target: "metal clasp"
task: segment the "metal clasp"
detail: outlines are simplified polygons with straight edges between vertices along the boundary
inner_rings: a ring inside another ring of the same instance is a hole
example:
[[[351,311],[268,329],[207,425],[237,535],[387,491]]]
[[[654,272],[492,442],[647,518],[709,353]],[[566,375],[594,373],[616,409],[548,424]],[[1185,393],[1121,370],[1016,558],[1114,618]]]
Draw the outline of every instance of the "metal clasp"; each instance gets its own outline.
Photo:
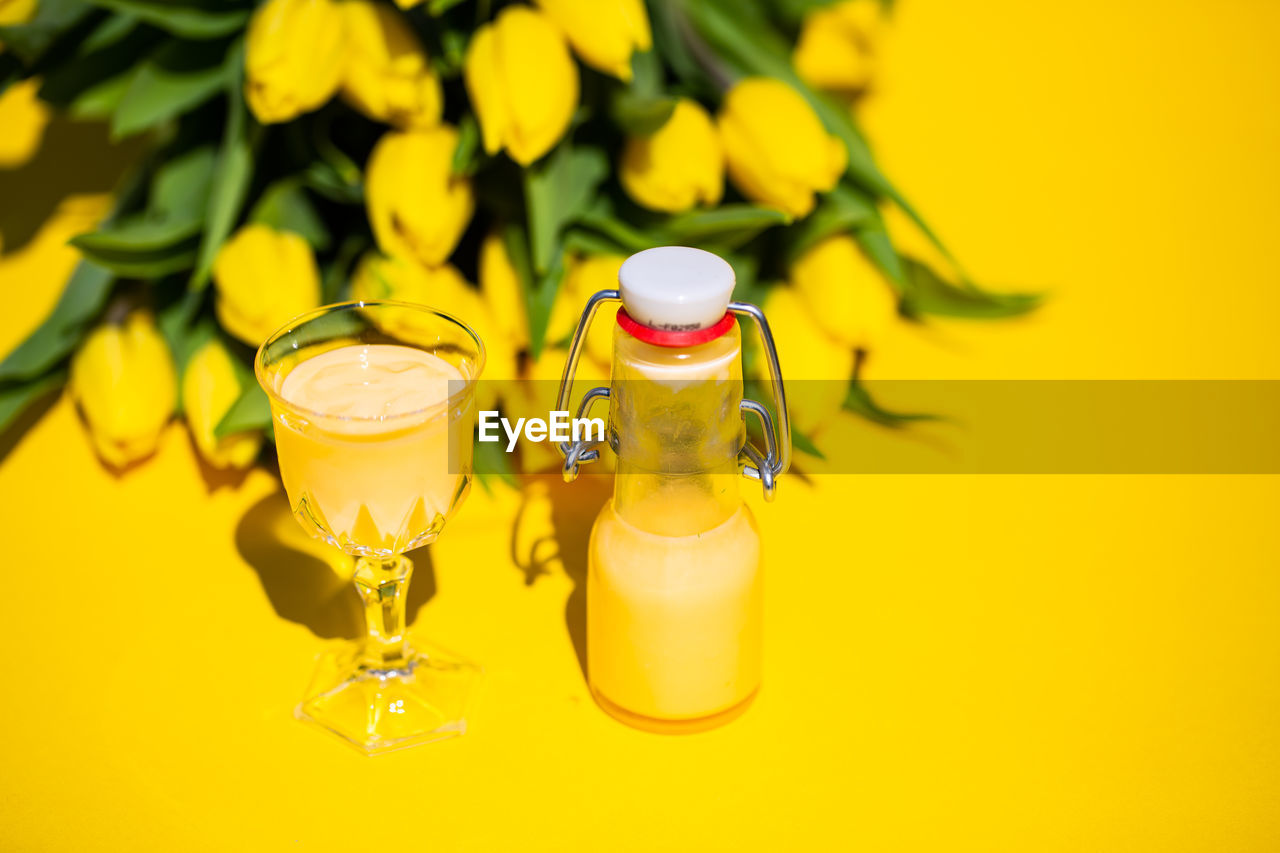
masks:
[[[600,306],[608,302],[621,302],[620,292],[616,290],[605,290],[596,293],[589,299],[572,339],[559,387],[556,407],[557,411],[568,411],[576,370],[586,338],[586,332]],[[564,482],[571,482],[578,477],[580,465],[599,460],[598,441],[589,441],[584,438],[557,443],[556,447],[565,459],[563,467]],[[594,387],[586,393],[577,410],[577,418],[585,417],[595,399],[609,399],[610,389],[606,387]]]
[[[747,441],[740,452],[751,463],[744,466],[743,475],[749,479],[761,481],[766,501],[772,501],[775,496],[777,478],[789,469],[791,458],[791,430],[785,391],[778,357],[772,333],[761,309],[753,303],[731,302],[727,309],[738,317],[749,317],[755,322],[769,370],[772,392],[778,416],[776,422],[765,405],[751,399],[743,399],[739,407],[745,422],[748,412],[759,420],[766,441],[763,451]],[[602,304],[622,301],[618,290],[605,290],[594,294],[587,303],[570,345],[558,392],[556,409],[567,412],[574,379],[589,325]],[[571,482],[578,477],[580,466],[600,459],[599,441],[582,438],[556,444],[564,459],[563,476],[566,482]],[[610,388],[594,387],[585,394],[577,410],[577,418],[584,418],[596,399],[610,399]]]
[[[766,407],[755,400],[743,399],[740,409],[744,415],[749,412],[759,419],[765,439],[765,448],[763,453],[748,441],[741,451],[751,462],[742,469],[744,476],[761,482],[766,502],[776,497],[776,479],[789,469],[792,451],[790,422],[784,385],[775,344],[769,325],[761,309],[754,304],[734,301],[729,304],[728,310],[739,317],[749,317],[755,322],[768,366],[773,396],[778,417],[775,423]]]

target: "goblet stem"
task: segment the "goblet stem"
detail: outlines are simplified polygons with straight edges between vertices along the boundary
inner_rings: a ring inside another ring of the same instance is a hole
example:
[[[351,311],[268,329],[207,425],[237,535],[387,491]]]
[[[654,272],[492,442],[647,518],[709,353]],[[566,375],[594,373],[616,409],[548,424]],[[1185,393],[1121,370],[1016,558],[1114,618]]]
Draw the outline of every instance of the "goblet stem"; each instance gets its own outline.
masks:
[[[360,661],[364,667],[379,671],[408,669],[412,654],[405,633],[406,594],[413,567],[412,562],[401,554],[389,558],[361,557],[357,562],[354,578],[365,607],[367,635]]]

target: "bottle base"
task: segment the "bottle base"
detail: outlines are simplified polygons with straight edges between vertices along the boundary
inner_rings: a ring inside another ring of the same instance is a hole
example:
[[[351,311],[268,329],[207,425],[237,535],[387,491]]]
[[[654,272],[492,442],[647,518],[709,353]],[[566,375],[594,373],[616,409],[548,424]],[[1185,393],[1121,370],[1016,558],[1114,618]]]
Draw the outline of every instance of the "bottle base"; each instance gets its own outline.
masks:
[[[725,709],[706,716],[693,718],[669,719],[651,717],[633,712],[614,703],[592,685],[591,693],[596,704],[611,717],[633,728],[657,734],[693,734],[717,728],[730,722],[745,713],[758,695],[759,686],[739,702]]]

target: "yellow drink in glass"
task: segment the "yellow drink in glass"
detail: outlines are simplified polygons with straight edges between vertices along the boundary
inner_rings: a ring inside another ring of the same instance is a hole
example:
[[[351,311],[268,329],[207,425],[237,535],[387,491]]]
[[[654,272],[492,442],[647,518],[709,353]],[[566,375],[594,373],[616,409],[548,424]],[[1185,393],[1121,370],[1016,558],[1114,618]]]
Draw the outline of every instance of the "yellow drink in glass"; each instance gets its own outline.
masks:
[[[456,319],[423,306],[386,302],[360,302],[328,306],[298,317],[263,343],[255,361],[256,377],[270,399],[281,475],[295,516],[309,532],[358,559],[354,579],[365,606],[368,636],[360,643],[326,656],[297,714],[326,728],[368,754],[455,736],[465,731],[465,707],[478,668],[443,652],[411,647],[405,632],[405,596],[413,565],[402,553],[433,541],[467,494],[472,476],[472,438],[476,420],[475,384],[484,366],[484,347],[473,331]]]

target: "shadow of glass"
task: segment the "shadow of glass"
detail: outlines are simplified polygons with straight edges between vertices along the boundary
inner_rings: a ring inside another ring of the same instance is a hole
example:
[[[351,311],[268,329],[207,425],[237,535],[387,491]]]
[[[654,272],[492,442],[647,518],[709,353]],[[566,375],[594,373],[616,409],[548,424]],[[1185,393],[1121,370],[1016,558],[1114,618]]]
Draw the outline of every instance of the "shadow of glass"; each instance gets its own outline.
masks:
[[[521,477],[522,502],[512,531],[511,556],[525,578],[526,585],[532,585],[540,575],[549,574],[548,566],[558,560],[574,586],[565,604],[564,622],[585,680],[588,674],[588,658],[586,640],[586,590],[590,533],[597,515],[612,493],[613,477],[606,474],[585,474],[572,484],[566,484],[559,471]],[[551,536],[535,535],[549,527]],[[530,528],[536,533],[532,536],[524,535]],[[549,519],[533,517],[540,514],[549,515]]]
[[[323,639],[358,639],[365,635],[365,627],[361,601],[351,579],[354,563],[352,558],[307,535],[294,518],[286,494],[281,489],[261,499],[248,510],[237,525],[235,539],[238,554],[254,569],[271,604],[280,617],[304,626]],[[415,568],[406,599],[406,620],[411,626],[421,607],[435,595],[436,585],[434,568],[429,550],[422,548],[406,554],[414,563]]]

